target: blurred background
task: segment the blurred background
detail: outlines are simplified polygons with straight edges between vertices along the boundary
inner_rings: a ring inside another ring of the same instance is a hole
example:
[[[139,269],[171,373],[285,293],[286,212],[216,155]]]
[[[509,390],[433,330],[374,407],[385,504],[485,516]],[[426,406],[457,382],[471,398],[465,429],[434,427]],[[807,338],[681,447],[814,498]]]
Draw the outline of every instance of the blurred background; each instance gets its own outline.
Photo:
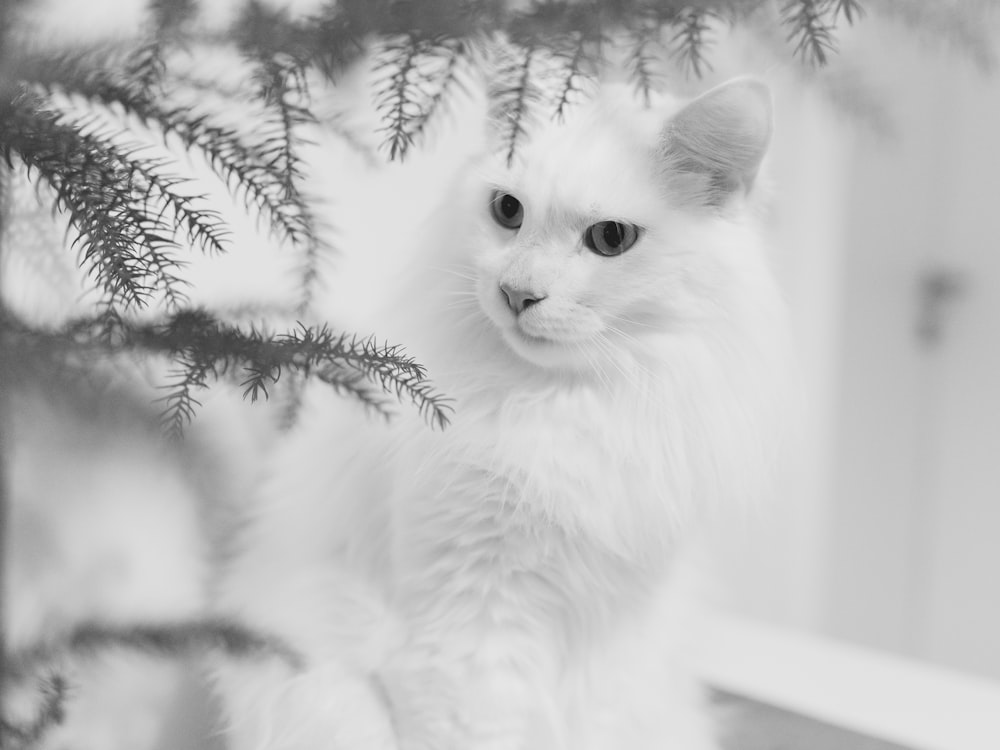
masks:
[[[801,414],[776,478],[774,498],[721,530],[714,542],[721,609],[741,616],[878,650],[990,680],[1000,680],[1000,83],[996,74],[1000,35],[995,3],[874,3],[860,23],[837,30],[838,51],[822,69],[795,61],[772,29],[713,27],[712,69],[699,80],[677,74],[666,85],[690,94],[741,72],[762,76],[774,89],[777,125],[766,174],[772,204],[765,221],[774,247],[774,265],[790,309],[803,388]],[[418,197],[400,209],[415,215],[446,172],[440,159],[468,127],[458,113],[407,164],[379,166],[364,152],[339,142],[315,153],[319,189],[336,209],[338,242],[372,228],[351,226],[349,216],[368,216],[362,206],[392,193]],[[281,281],[285,261],[257,239],[252,221],[234,219],[241,251],[204,273],[196,299],[206,304],[279,303],[291,292]],[[4,253],[2,279],[6,303],[54,320],[87,303],[71,255]],[[130,458],[130,466],[167,467],[178,486],[157,482],[163,496],[184,497],[187,509],[165,519],[153,512],[120,533],[176,534],[176,548],[187,554],[197,509],[208,491],[185,467],[205,465],[216,420],[190,451]],[[72,0],[38,3],[37,28],[50,41],[133,32],[142,22],[141,3],[89,3],[85,15]],[[10,188],[7,192],[4,247],[63,247],[63,238],[31,191]],[[58,454],[49,436],[68,432],[59,424],[46,433],[36,417],[20,417],[34,427],[8,453],[36,443],[34,456],[71,458],[82,444],[103,446],[120,458],[120,437],[89,437],[94,420],[75,411],[76,437]],[[129,478],[123,504],[141,495],[151,509],[173,501],[144,492],[149,473]],[[178,596],[176,606],[198,608],[200,595],[171,587],[171,566],[146,572]],[[24,486],[36,486],[40,476],[55,485],[53,464],[44,459],[15,477]],[[368,115],[358,113],[352,132],[375,149]],[[224,24],[235,3],[206,3],[211,23]],[[69,576],[44,596],[58,598],[75,585]],[[138,599],[121,617],[154,612]],[[346,100],[365,94],[357,81]],[[54,510],[61,523],[85,528]],[[120,575],[109,586],[123,596]],[[79,467],[62,476],[80,477]]]
[[[806,418],[781,480],[778,509],[766,514],[765,529],[746,547],[735,546],[728,562],[734,608],[764,618],[992,678],[1000,678],[1000,387],[1000,82],[995,75],[995,26],[917,29],[871,17],[841,36],[841,52],[819,81],[804,82],[791,71],[775,71],[777,120],[772,166],[777,270],[788,296],[805,390]]]

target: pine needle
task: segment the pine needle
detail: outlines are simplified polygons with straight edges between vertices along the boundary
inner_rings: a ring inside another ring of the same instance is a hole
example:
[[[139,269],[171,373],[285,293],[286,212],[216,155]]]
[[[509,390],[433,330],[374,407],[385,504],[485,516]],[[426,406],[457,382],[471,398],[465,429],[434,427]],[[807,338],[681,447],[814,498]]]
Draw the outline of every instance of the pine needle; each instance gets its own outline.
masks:
[[[806,62],[816,66],[827,65],[828,55],[836,51],[833,35],[833,21],[831,17],[831,0],[789,0],[781,10],[782,21],[790,28],[786,41],[795,41],[794,54],[798,55]]]
[[[706,51],[710,43],[708,36],[710,29],[709,21],[715,17],[713,12],[704,8],[685,8],[677,16],[673,26],[677,29],[670,43],[671,55],[677,62],[686,75],[701,78],[704,70],[712,71],[712,67],[706,58]]]

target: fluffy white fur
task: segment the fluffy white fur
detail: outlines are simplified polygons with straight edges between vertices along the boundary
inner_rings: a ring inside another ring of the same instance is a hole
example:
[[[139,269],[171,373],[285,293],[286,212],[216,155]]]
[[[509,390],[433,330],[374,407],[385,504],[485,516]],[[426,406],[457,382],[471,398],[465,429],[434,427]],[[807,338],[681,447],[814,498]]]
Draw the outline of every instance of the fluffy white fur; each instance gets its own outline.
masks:
[[[220,588],[221,611],[284,638],[306,658],[302,668],[263,658],[229,664],[218,673],[235,748],[390,750],[697,750],[715,746],[697,691],[684,672],[679,627],[685,607],[672,574],[684,534],[706,511],[746,503],[767,471],[784,370],[782,309],[753,228],[747,196],[771,131],[767,90],[753,81],[736,81],[683,106],[670,100],[644,111],[623,95],[607,92],[558,123],[541,123],[512,166],[487,157],[466,171],[415,245],[399,287],[365,291],[381,296],[378,332],[405,345],[455,403],[452,425],[433,431],[408,412],[390,427],[370,420],[355,406],[323,392],[310,393],[302,422],[276,455]],[[639,242],[620,257],[600,257],[581,243],[586,226],[608,218],[641,226]],[[494,188],[518,197],[526,211],[518,230],[501,227],[491,217],[489,203]],[[541,301],[516,316],[506,302],[500,284],[526,291]]]

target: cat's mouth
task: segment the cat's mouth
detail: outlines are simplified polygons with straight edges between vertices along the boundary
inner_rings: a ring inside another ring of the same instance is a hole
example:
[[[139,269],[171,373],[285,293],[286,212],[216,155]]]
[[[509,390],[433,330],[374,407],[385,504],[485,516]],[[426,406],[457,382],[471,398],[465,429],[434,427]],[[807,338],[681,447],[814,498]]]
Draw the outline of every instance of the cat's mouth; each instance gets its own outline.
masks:
[[[521,325],[515,324],[514,329],[515,333],[522,340],[532,345],[543,346],[553,346],[558,344],[558,342],[550,338],[525,331]]]
[[[565,366],[565,348],[559,340],[526,331],[516,320],[513,325],[503,327],[503,337],[511,351],[520,358],[546,369]]]
[[[544,369],[566,369],[575,370],[587,366],[588,358],[584,352],[586,348],[585,341],[569,332],[559,330],[552,333],[540,332],[526,320],[516,319],[509,324],[501,327],[504,339],[511,350],[521,358]]]
[[[555,368],[576,367],[576,353],[581,337],[547,306],[551,301],[538,304],[514,314],[506,300],[502,305],[499,296],[494,293],[496,286],[492,283],[481,285],[479,291],[482,308],[503,338],[508,348],[518,357],[543,368]]]

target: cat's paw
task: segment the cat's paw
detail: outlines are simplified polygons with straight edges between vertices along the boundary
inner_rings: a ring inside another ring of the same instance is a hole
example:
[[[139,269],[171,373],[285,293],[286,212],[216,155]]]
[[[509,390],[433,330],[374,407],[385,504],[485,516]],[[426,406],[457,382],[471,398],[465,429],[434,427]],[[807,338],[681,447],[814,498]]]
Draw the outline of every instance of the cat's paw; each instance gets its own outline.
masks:
[[[460,678],[442,669],[423,669],[410,674],[396,674],[386,686],[400,750],[564,750],[564,745],[548,702],[519,677],[500,667],[473,675],[464,671]]]
[[[216,675],[216,684],[227,715],[226,735],[230,750],[387,750],[399,750],[392,721],[378,686],[372,680],[333,664],[291,673],[278,664],[244,663],[219,669]]]

